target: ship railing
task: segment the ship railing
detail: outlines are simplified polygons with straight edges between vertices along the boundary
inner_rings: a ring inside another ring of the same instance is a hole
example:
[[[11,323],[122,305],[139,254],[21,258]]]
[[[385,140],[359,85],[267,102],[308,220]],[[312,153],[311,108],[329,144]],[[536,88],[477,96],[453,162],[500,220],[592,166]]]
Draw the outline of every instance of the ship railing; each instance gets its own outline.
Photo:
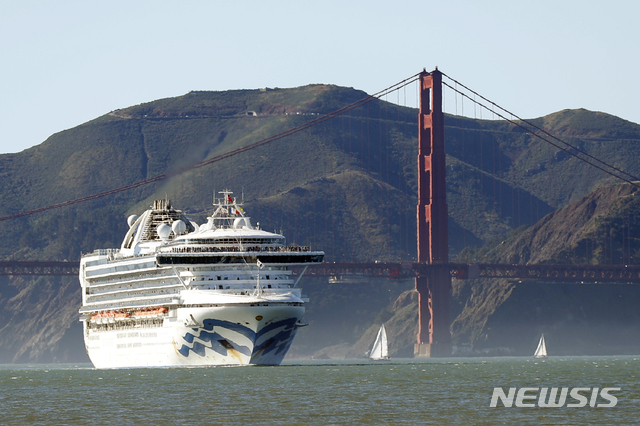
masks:
[[[115,284],[122,284],[122,285],[134,283],[142,283],[141,287],[145,285],[144,283],[147,282],[167,279],[167,277],[171,277],[175,274],[166,268],[162,269],[153,269],[145,270],[140,273],[133,276],[131,274],[119,275],[107,275],[95,277],[88,277],[89,287],[96,288],[103,286],[109,286]]]
[[[106,305],[110,309],[118,309],[126,307],[130,305],[134,302],[142,302],[146,304],[163,304],[170,303],[175,297],[179,295],[179,290],[176,285],[176,291],[161,293],[139,295],[133,296],[129,295],[125,295],[113,297],[100,297],[100,295],[94,298],[89,298],[85,303],[84,308],[90,308],[104,310]]]
[[[171,248],[170,253],[227,253],[231,252],[236,253],[244,252],[257,253],[286,253],[309,252],[310,248],[307,246],[288,246],[284,247],[278,246],[259,246],[237,247],[239,246],[221,247],[215,246],[205,247],[199,246],[201,247],[175,247]],[[165,253],[167,252],[163,251],[161,252]]]
[[[114,254],[119,250],[117,249],[109,248],[111,249],[96,249],[90,254],[99,255],[107,255]]]
[[[170,306],[179,304],[179,297],[175,297],[177,293],[173,295],[165,294],[163,299],[158,296],[147,298],[136,300],[141,303],[134,303],[123,301],[119,301],[112,303],[99,302],[91,305],[87,304],[82,307],[79,311],[81,314],[96,311],[100,311],[124,309],[141,309],[153,306],[162,305]]]
[[[102,324],[98,324],[94,322],[88,322],[88,327],[94,330],[106,329],[109,330],[136,330],[157,328],[163,325],[164,318],[150,318],[148,319],[128,319],[125,321],[121,321],[112,323]]]
[[[168,291],[172,289],[181,288],[181,283],[177,281],[173,283],[152,283],[151,285],[134,287],[130,284],[126,287],[114,287],[102,289],[98,288],[88,288],[89,292],[87,293],[88,301],[93,302],[106,299],[110,296],[115,300],[118,298],[140,296],[145,296],[150,294],[167,293],[165,294],[176,293],[176,291]]]

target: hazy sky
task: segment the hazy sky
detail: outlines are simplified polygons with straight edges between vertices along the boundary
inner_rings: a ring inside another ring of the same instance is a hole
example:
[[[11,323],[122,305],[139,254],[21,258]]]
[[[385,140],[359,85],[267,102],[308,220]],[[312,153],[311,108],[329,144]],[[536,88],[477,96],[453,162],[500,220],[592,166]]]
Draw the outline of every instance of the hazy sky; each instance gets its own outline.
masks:
[[[606,112],[640,124],[639,83],[640,1],[555,0],[549,1],[415,1],[411,0],[381,1],[161,1],[59,1],[0,0],[0,153],[16,152],[41,143],[53,133],[69,129],[113,110],[162,98],[181,95],[193,90],[250,89],[264,87],[292,87],[320,83],[352,87],[374,93],[424,69],[432,70],[435,66],[457,80],[522,117],[533,118],[568,108],[582,108]]]

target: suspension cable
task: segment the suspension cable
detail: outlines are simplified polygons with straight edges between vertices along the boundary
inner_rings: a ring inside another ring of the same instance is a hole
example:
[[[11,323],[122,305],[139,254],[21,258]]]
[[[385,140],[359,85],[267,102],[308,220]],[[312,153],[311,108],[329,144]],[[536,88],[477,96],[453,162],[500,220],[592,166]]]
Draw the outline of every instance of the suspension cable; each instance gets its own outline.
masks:
[[[512,124],[523,129],[528,133],[542,140],[572,156],[612,176],[636,187],[640,188],[640,184],[633,181],[640,181],[640,178],[636,177],[589,154],[573,145],[566,142],[551,134],[545,130],[527,120],[521,118],[480,95],[448,76],[448,78],[477,96],[508,114],[523,122],[550,137],[546,138],[527,127],[516,121],[508,118],[504,114],[494,111],[492,113]],[[486,105],[470,97],[470,96],[445,82],[441,83],[446,86],[485,109],[491,111]],[[592,159],[602,165],[595,164],[571,151],[572,149]],[[628,179],[609,170],[605,169],[605,166],[628,177]],[[550,140],[549,138],[567,146],[566,148]]]
[[[75,199],[7,216],[0,217],[0,221],[7,220],[39,213],[45,211],[79,203],[100,198],[139,187],[165,179],[185,172],[203,167],[233,156],[259,147],[292,135],[339,116],[359,107],[364,105],[389,93],[402,88],[416,81],[421,73],[418,73],[369,96],[367,96],[351,104],[312,120],[306,123],[248,145],[227,152],[199,162],[189,166],[184,167],[124,186],[106,191]]]
[[[555,136],[542,128],[527,120],[523,119],[481,95],[447,75],[443,73],[441,73],[455,83],[456,87],[453,87],[445,82],[441,83],[446,86],[475,103],[510,123],[525,130],[525,131],[576,158],[614,177],[639,188],[640,184],[633,181],[640,181],[640,178],[630,174],[597,158],[573,145]],[[533,131],[529,128],[515,121],[510,119],[496,111],[487,107],[487,106],[459,90],[458,85],[482,99],[497,108],[542,133],[546,135],[550,138],[570,148],[565,148]],[[571,151],[575,150],[602,165],[595,164]],[[604,168],[606,167],[628,177],[628,179]]]

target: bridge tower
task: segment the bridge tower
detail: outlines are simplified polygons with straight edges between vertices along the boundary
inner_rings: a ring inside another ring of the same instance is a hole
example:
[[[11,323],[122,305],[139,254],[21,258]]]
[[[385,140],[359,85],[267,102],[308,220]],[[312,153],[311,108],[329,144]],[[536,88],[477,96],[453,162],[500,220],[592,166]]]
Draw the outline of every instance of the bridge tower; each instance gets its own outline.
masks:
[[[423,70],[419,77],[420,97],[418,144],[418,194],[417,217],[417,248],[418,262],[436,265],[448,263],[448,210],[446,198],[446,171],[444,141],[444,115],[442,109],[442,73],[436,69],[430,73]],[[427,275],[416,278],[415,285],[419,295],[419,328],[414,353],[415,357],[443,357],[451,355],[451,342],[449,312],[451,289],[451,279],[448,268],[433,268]]]

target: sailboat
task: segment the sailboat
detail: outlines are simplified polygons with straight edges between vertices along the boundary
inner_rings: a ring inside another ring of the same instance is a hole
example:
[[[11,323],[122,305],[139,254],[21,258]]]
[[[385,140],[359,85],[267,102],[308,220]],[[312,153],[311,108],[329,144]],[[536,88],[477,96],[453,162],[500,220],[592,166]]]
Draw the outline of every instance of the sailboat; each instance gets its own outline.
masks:
[[[534,354],[534,358],[546,358],[547,356],[547,351],[545,342],[544,337],[544,335],[542,335],[539,342],[538,346]]]
[[[375,341],[369,355],[370,359],[375,360],[380,360],[389,359],[388,352],[388,343],[384,323],[380,328]]]

